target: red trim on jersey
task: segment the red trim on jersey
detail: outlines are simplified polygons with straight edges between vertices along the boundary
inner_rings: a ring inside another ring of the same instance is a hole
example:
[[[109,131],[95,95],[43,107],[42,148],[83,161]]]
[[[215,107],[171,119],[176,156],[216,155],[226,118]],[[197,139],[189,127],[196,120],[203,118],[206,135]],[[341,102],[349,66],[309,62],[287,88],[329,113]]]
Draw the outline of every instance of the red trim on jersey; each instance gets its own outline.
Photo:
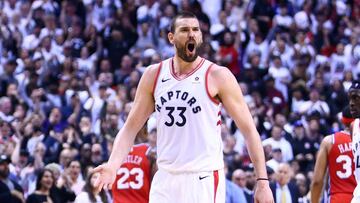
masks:
[[[222,121],[220,120],[217,122],[217,126],[222,124]]]
[[[160,74],[160,71],[162,66],[162,62],[159,63],[161,64],[159,64],[157,72],[155,78],[154,85],[152,91],[153,96],[154,96],[155,90],[157,84],[158,78]]]
[[[342,117],[341,122],[345,125],[350,125],[355,119],[354,118],[350,118]]]
[[[207,94],[212,102],[213,102],[217,105],[221,104],[220,103],[220,102],[211,96],[208,88],[208,75],[213,64],[211,64],[207,70],[205,76],[205,86]],[[219,112],[220,114],[221,116],[221,112]]]
[[[221,111],[219,111],[218,114],[218,116],[221,116]]]
[[[214,203],[216,203],[216,198],[217,190],[219,182],[219,177],[218,170],[214,171],[213,170],[214,182]]]
[[[183,80],[187,78],[194,73],[204,64],[205,60],[206,59],[202,58],[198,65],[190,72],[186,74],[184,78],[178,78],[180,77],[176,76],[174,66],[174,61],[172,57],[171,62],[171,67],[170,72],[173,77],[177,80],[179,81]]]

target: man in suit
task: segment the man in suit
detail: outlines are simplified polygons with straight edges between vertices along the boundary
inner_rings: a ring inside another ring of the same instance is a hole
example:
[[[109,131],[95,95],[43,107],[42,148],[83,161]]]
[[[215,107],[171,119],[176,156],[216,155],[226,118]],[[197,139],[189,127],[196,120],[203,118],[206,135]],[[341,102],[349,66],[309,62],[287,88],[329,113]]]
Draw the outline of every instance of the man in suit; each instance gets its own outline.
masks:
[[[289,164],[287,163],[281,163],[275,173],[275,182],[271,183],[270,187],[272,191],[274,199],[276,203],[297,203],[298,201],[299,195],[299,191],[295,183],[291,182],[292,173],[293,173],[291,168]]]

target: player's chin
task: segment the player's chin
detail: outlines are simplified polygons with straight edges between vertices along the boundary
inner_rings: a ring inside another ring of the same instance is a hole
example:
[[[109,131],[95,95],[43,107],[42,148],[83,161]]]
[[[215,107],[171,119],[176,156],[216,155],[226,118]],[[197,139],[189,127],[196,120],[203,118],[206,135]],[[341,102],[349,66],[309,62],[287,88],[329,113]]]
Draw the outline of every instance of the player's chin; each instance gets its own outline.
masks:
[[[360,118],[360,112],[359,114],[360,110],[359,112],[357,109],[352,109],[351,111],[350,109],[350,114],[355,118]]]
[[[186,48],[186,53],[185,51],[186,56],[190,58],[195,56],[196,54],[196,49],[191,50],[187,49]]]

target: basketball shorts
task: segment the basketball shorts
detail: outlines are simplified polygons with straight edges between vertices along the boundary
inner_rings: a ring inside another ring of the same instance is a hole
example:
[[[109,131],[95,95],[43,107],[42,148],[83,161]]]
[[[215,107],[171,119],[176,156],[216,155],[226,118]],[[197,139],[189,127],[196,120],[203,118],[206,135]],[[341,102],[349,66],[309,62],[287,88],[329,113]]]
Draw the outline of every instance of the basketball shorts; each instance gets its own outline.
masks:
[[[159,169],[154,176],[152,182],[150,192],[150,203],[225,203],[225,175],[223,169],[215,171],[207,172],[183,173],[171,173],[161,169]]]
[[[358,180],[357,181],[358,185],[356,187],[353,193],[353,197],[351,203],[360,203],[360,186]]]

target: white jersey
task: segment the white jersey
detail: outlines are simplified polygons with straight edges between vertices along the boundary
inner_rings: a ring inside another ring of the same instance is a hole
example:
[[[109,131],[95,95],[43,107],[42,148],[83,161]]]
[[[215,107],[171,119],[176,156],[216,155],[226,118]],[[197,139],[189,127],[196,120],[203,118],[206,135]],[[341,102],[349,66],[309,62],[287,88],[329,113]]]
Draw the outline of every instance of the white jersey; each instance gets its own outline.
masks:
[[[352,202],[357,202],[359,199],[360,201],[360,120],[356,118],[353,124],[352,135],[352,146],[354,159],[355,169],[354,174],[357,184],[353,194],[353,200]],[[356,201],[353,201],[355,200],[356,198]]]
[[[170,172],[188,172],[211,171],[223,168],[223,152],[221,136],[221,116],[220,114],[221,104],[214,99],[210,98],[207,87],[207,72],[213,63],[204,59],[203,58],[196,68],[183,79],[180,79],[174,74],[173,57],[162,62],[159,66],[159,70],[154,88],[155,109],[157,120],[157,161],[158,167]]]

